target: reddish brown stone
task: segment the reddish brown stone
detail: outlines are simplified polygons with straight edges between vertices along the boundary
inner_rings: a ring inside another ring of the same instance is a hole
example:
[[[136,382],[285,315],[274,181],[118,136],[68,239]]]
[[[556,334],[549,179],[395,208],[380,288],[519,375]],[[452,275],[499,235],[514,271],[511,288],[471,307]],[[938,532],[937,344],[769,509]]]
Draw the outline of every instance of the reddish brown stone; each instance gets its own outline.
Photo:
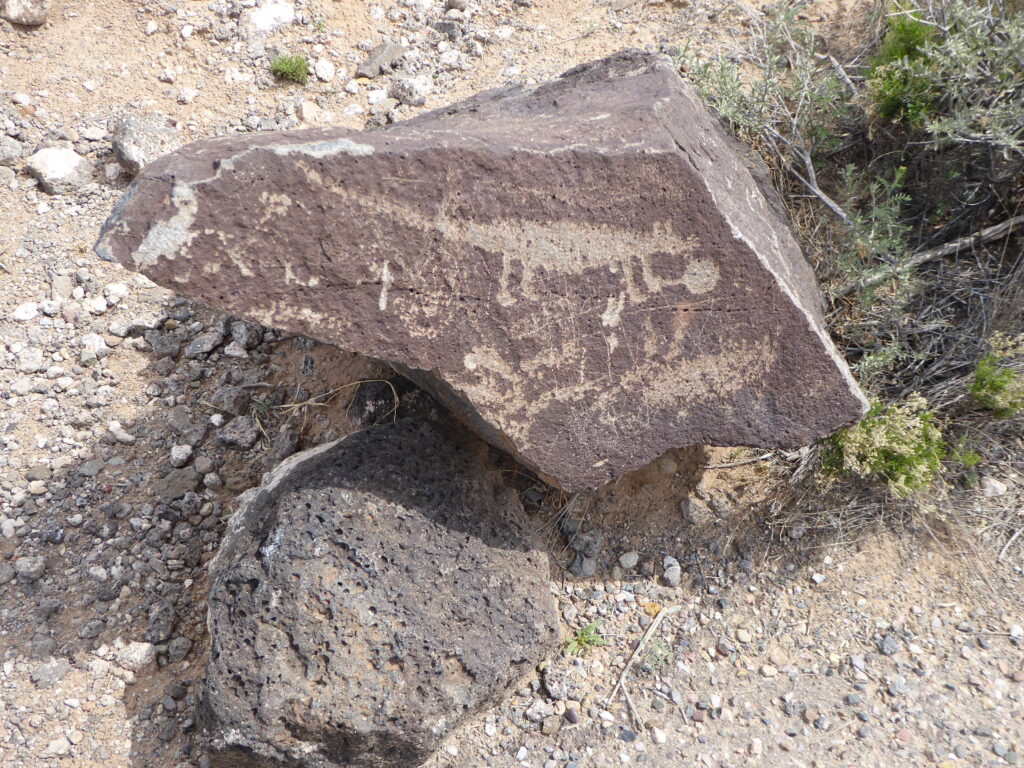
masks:
[[[227,137],[196,142],[153,163],[137,179],[104,228],[96,250],[175,290],[242,318],[304,334],[390,362],[450,404],[487,437],[568,490],[599,486],[682,444],[796,447],[813,441],[862,416],[866,402],[824,330],[814,277],[788,230],[721,129],[665,57],[629,52],[574,69],[552,83],[485,92],[469,101],[385,128],[361,132],[333,128]]]

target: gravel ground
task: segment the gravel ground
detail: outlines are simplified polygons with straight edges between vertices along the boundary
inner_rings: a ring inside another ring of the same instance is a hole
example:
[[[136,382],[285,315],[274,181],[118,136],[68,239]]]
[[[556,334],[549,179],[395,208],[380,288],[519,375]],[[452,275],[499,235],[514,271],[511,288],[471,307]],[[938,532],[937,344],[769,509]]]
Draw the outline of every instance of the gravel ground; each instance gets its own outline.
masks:
[[[214,314],[92,255],[90,248],[104,219],[129,182],[134,157],[204,136],[323,123],[355,127],[399,119],[514,79],[539,79],[630,45],[653,49],[686,44],[717,51],[743,32],[742,18],[725,1],[576,3],[407,0],[395,6],[351,1],[295,3],[292,23],[264,34],[248,3],[53,2],[43,28],[0,27],[0,434],[0,765],[202,766],[205,759],[191,750],[196,687],[205,662],[205,570],[237,495],[286,455],[385,417],[388,389],[372,382],[385,374],[372,363],[327,346]],[[1020,564],[958,554],[920,536],[881,533],[855,541],[766,523],[772,484],[754,467],[698,472],[701,464],[729,460],[731,451],[678,451],[605,491],[588,506],[555,516],[561,500],[525,485],[522,492],[553,555],[552,588],[560,603],[566,638],[593,621],[603,643],[577,656],[558,655],[502,706],[454,734],[431,766],[745,765],[1014,765],[1024,747]],[[315,71],[306,87],[274,83],[268,62],[283,50],[309,56]],[[374,73],[373,52],[386,38],[407,50],[394,72]],[[842,6],[812,6],[824,27],[841,23]],[[1021,477],[1002,477],[1001,503],[1021,492]],[[646,637],[619,693],[609,697],[635,647]]]

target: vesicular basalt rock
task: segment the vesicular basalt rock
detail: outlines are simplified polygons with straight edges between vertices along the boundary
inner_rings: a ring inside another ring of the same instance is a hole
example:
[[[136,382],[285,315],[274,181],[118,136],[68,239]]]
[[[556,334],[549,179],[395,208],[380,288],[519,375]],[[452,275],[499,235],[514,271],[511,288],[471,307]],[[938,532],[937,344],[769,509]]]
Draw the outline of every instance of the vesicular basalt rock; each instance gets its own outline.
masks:
[[[568,490],[600,486],[678,446],[696,444],[798,447],[862,416],[867,404],[824,329],[815,280],[794,239],[721,129],[666,57],[628,52],[581,67],[541,86],[503,88],[393,126],[362,132],[333,128],[201,140],[145,168],[105,226],[96,250],[173,289],[240,317],[301,333],[386,361],[446,402],[492,442]]]
[[[535,547],[516,493],[497,484],[498,473],[486,469],[483,443],[425,416],[370,428],[340,441],[293,456],[274,470],[262,487],[244,495],[211,570],[209,601],[210,656],[201,711],[215,765],[234,768],[281,766],[403,768],[421,764],[460,721],[489,706],[552,651],[558,641],[558,618],[548,583],[548,556]]]

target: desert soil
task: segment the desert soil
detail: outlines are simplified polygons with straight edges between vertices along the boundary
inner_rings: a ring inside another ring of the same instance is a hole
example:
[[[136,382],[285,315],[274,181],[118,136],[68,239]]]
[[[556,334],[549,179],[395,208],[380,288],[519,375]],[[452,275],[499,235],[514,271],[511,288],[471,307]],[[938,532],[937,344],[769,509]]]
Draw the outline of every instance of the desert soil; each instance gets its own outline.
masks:
[[[667,51],[687,45],[703,53],[733,50],[744,38],[746,13],[726,0],[592,2],[468,0],[456,41],[425,27],[447,12],[434,0],[406,0],[395,6],[352,0],[299,2],[295,22],[266,36],[246,36],[235,23],[246,2],[52,1],[47,25],[30,30],[0,22],[0,126],[24,151],[0,171],[0,766],[205,766],[194,746],[196,687],[205,663],[205,572],[237,495],[287,454],[387,416],[385,387],[371,383],[386,373],[365,359],[305,339],[230,321],[95,257],[90,250],[102,223],[130,180],[112,157],[110,127],[127,110],[157,111],[175,120],[180,141],[239,131],[330,123],[360,128],[369,121],[403,118],[518,79],[538,81],[627,46]],[[642,764],[653,766],[1015,765],[1024,751],[1024,622],[1018,549],[997,553],[920,529],[845,529],[812,498],[780,504],[769,462],[704,470],[752,454],[724,449],[678,451],[566,511],[558,494],[524,488],[534,520],[552,555],[552,580],[567,638],[593,621],[605,643],[576,656],[557,654],[502,705],[455,732],[430,766],[556,768]],[[355,82],[353,70],[385,36],[408,45],[405,74],[424,77],[425,104],[415,107],[381,99],[390,76]],[[26,171],[23,159],[40,148],[70,146],[87,161],[92,177],[72,191],[50,196]],[[281,50],[333,63],[335,78],[288,86],[269,77],[269,58]],[[856,39],[858,3],[811,3],[806,15],[840,47]],[[1021,475],[998,477],[1007,487],[997,500],[977,493],[976,504],[1020,504]],[[581,577],[574,547],[586,551],[595,575]],[[610,695],[634,650],[646,638],[618,693]],[[680,561],[679,578],[665,578],[666,555]]]

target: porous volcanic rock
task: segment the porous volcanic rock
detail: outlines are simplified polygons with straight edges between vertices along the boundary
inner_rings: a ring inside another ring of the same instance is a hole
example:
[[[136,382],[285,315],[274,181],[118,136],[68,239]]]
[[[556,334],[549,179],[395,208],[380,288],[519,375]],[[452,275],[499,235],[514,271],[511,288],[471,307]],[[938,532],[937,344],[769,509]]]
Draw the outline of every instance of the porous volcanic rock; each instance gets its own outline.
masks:
[[[824,329],[814,277],[785,223],[757,184],[747,164],[667,57],[627,52],[570,71],[552,83],[498,89],[402,123],[362,132],[333,128],[218,138],[197,142],[152,163],[134,183],[104,228],[96,250],[162,284],[234,315],[314,337],[383,360],[436,394],[492,442],[568,490],[598,487],[676,447],[695,444],[795,447],[811,442],[862,416],[867,404]]]
[[[212,567],[209,600],[210,657],[200,713],[214,765],[235,768],[281,766],[402,768],[421,764],[459,722],[490,705],[556,647],[559,624],[549,582],[547,555],[533,545],[517,494],[496,484],[499,473],[487,470],[484,443],[436,420],[418,417],[371,428],[338,442],[295,455],[275,469],[261,488],[245,494]]]

